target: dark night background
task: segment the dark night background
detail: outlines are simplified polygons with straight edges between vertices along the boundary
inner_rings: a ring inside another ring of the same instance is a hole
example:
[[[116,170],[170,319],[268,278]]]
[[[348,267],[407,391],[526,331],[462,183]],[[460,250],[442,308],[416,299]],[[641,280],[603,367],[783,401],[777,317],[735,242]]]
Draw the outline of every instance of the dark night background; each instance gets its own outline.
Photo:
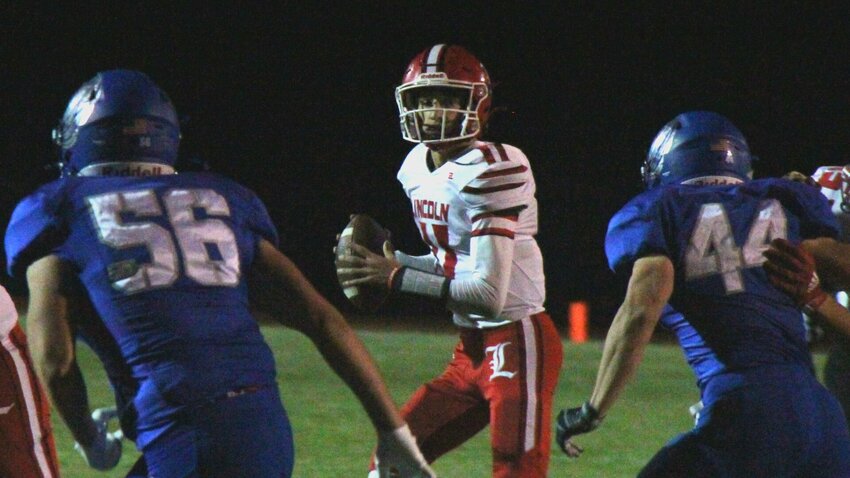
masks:
[[[602,245],[608,220],[630,197],[641,191],[639,168],[652,137],[665,122],[686,109],[711,109],[726,115],[742,129],[759,160],[756,176],[779,175],[792,168],[811,173],[818,165],[850,163],[850,134],[848,9],[800,2],[775,2],[759,7],[673,3],[612,8],[581,2],[558,2],[558,6],[506,6],[502,3],[299,2],[213,8],[211,3],[116,2],[109,6],[43,8],[23,2],[1,6],[0,62],[3,66],[1,145],[3,179],[0,225],[4,226],[17,200],[54,175],[43,167],[56,157],[49,135],[72,93],[99,70],[128,67],[146,72],[169,93],[185,122],[181,156],[205,159],[214,170],[239,180],[259,193],[281,232],[283,249],[332,301],[351,312],[336,283],[330,247],[352,212],[367,212],[393,232],[397,248],[413,253],[424,253],[395,173],[411,144],[401,140],[393,91],[411,57],[437,42],[466,45],[486,66],[495,83],[494,100],[497,107],[486,138],[519,146],[530,157],[537,181],[540,210],[539,242],[545,257],[550,312],[562,321],[569,300],[590,300],[593,320],[602,325],[613,315],[625,287],[607,269]],[[394,300],[384,311],[400,315],[421,311],[422,304]]]

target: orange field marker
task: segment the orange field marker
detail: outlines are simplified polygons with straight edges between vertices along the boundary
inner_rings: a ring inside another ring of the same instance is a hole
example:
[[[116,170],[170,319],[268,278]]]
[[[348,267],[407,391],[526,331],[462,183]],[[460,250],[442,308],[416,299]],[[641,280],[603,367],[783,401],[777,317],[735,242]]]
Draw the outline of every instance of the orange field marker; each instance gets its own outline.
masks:
[[[588,304],[584,301],[576,301],[570,303],[569,308],[568,323],[569,321],[569,338],[572,342],[579,343],[585,343],[588,339]]]

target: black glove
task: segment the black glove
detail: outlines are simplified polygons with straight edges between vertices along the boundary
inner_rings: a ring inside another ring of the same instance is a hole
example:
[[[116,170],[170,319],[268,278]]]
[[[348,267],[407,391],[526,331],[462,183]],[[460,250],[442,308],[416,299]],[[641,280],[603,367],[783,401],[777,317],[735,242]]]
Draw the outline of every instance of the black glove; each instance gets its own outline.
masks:
[[[576,435],[589,432],[597,428],[602,420],[598,412],[589,402],[585,402],[581,407],[566,409],[561,410],[557,417],[556,440],[558,445],[564,453],[573,456],[567,449],[566,445],[570,438]]]

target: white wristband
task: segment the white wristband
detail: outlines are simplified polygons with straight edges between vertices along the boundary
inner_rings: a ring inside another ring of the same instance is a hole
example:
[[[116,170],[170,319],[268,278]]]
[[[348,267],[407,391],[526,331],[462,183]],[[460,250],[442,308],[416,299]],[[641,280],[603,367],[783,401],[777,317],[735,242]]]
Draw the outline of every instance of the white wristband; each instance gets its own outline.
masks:
[[[450,279],[443,276],[405,267],[398,271],[393,281],[393,287],[400,291],[440,299],[445,299],[448,294],[449,289]]]

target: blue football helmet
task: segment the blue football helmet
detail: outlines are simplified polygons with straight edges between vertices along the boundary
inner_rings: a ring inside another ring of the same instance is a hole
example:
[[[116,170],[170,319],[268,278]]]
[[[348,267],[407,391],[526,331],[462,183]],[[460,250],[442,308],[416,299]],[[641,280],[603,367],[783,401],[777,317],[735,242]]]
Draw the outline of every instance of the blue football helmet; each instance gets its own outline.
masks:
[[[107,162],[151,162],[172,166],[176,160],[180,138],[179,121],[174,107],[168,96],[146,74],[131,70],[113,70],[96,73],[95,77],[83,84],[72,97],[59,124],[53,131],[53,140],[61,149],[61,165],[62,175],[75,175],[88,165]]]
[[[720,180],[731,177],[744,181],[752,178],[752,162],[756,158],[751,155],[745,137],[728,119],[717,113],[705,111],[694,111],[680,114],[665,125],[653,140],[642,169],[643,182],[648,189],[661,185],[682,183],[697,178],[716,178]]]

